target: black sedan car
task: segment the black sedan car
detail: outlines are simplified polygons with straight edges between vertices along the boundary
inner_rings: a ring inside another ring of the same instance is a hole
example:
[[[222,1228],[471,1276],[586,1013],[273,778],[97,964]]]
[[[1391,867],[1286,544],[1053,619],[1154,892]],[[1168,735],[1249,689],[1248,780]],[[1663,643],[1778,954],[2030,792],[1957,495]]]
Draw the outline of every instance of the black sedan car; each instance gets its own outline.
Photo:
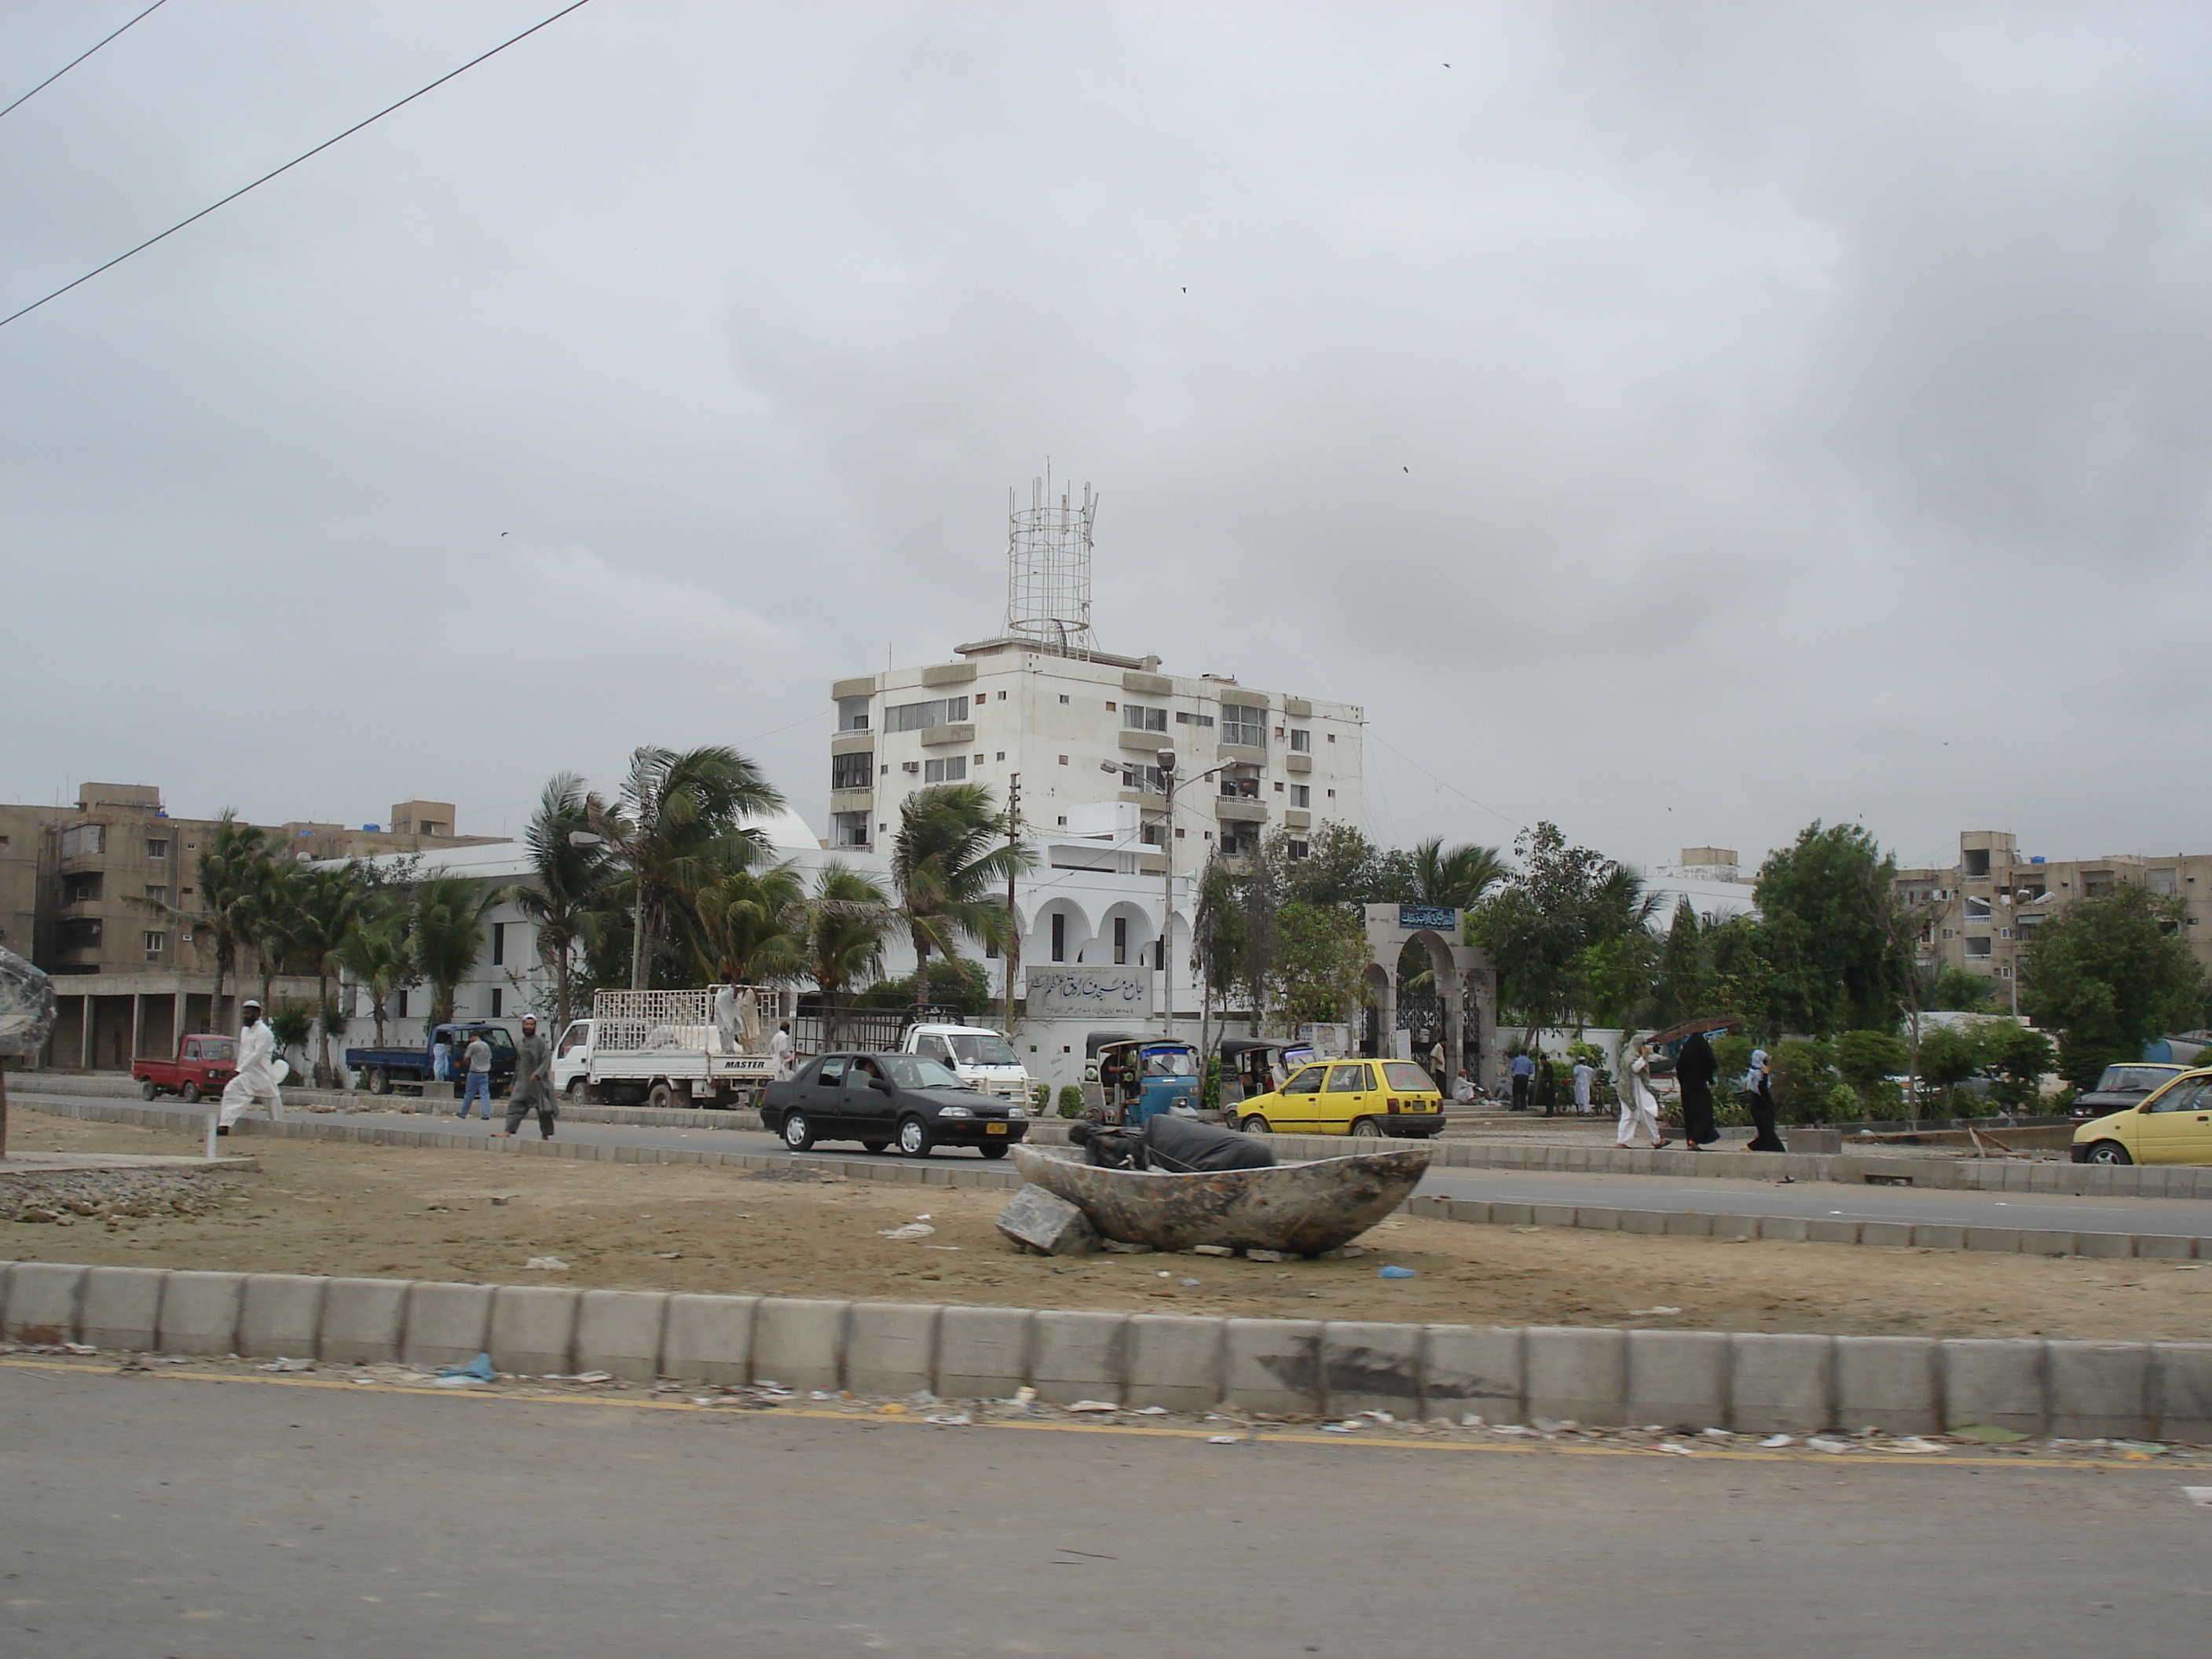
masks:
[[[938,1145],[972,1146],[986,1158],[1000,1158],[1027,1133],[1027,1108],[974,1090],[943,1063],[926,1056],[878,1051],[826,1054],[805,1064],[793,1078],[768,1085],[761,1110],[763,1125],[794,1152],[806,1152],[818,1140],[854,1140],[872,1153],[893,1146],[906,1156],[925,1157]]]
[[[2109,1064],[2094,1089],[2077,1096],[2070,1107],[2070,1115],[2077,1121],[2087,1121],[2137,1106],[2150,1094],[2192,1067],[2176,1064],[2149,1062]]]

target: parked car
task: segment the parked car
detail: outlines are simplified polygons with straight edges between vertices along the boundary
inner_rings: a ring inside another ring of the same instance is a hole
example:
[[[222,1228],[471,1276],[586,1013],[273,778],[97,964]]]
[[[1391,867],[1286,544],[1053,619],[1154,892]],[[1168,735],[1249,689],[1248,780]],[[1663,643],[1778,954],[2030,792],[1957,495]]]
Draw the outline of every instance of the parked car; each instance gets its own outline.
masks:
[[[2180,1164],[2212,1165],[2212,1070],[2186,1069],[2136,1106],[2104,1116],[2075,1128],[2072,1148],[2072,1161],[2096,1164]]]
[[[2141,1104],[2151,1093],[2192,1068],[2177,1064],[2135,1062],[2113,1064],[2106,1068],[2094,1089],[2076,1097],[2069,1110],[2076,1120],[2091,1120]]]
[[[1279,1091],[1257,1096],[1241,1103],[1241,1127],[1249,1133],[1276,1132],[1330,1134],[1356,1134],[1425,1139],[1435,1136],[1443,1127],[1442,1097],[1434,1082],[1419,1064],[1404,1060],[1334,1060],[1314,1062],[1296,1071]]]
[[[760,1114],[763,1125],[794,1152],[806,1152],[818,1140],[853,1140],[872,1153],[894,1146],[906,1156],[926,1157],[938,1145],[972,1146],[986,1158],[1000,1158],[1027,1133],[1028,1107],[975,1090],[940,1061],[926,1056],[898,1053],[847,1051],[825,1054],[806,1063],[793,1078],[768,1085]]]
[[[237,1041],[228,1034],[187,1034],[179,1039],[174,1059],[134,1058],[131,1076],[139,1083],[141,1097],[150,1100],[162,1094],[177,1094],[188,1103],[195,1103],[204,1095],[219,1095],[237,1071]]]

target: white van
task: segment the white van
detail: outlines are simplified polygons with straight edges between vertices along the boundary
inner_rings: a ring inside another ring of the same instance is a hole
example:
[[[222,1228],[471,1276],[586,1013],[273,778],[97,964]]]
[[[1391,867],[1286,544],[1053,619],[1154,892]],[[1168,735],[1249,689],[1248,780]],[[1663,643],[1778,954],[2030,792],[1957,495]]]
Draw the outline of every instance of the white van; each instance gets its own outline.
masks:
[[[1031,1104],[1035,1091],[1034,1082],[1002,1033],[991,1028],[943,1024],[917,1024],[906,1030],[901,1051],[935,1058],[952,1069],[962,1079],[981,1092]]]

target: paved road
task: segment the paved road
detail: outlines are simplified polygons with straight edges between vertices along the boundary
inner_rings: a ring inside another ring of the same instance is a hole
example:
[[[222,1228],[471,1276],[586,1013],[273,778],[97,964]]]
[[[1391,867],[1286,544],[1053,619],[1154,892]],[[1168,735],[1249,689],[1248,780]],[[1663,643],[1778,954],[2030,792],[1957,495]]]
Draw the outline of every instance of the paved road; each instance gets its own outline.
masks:
[[[46,1370],[0,1362],[0,1409],[15,1429],[0,1449],[0,1651],[88,1659],[422,1652],[453,1659],[648,1654],[658,1659],[861,1656],[1474,1656],[1635,1654],[1664,1659],[1863,1659],[1863,1655],[2177,1654],[2198,1651],[2212,1598],[2202,1578],[2212,1515],[2186,1500],[2187,1471],[1929,1467],[1273,1443],[1219,1447],[1159,1433],[972,1429],[426,1395],[357,1388]]]
[[[1418,1189],[1424,1194],[1492,1201],[1741,1215],[1841,1218],[2060,1231],[2138,1233],[2186,1237],[2212,1236],[2212,1207],[2201,1200],[2027,1194],[1806,1182],[1789,1184],[1668,1176],[1453,1169],[1431,1170]],[[559,1134],[582,1142],[780,1154],[784,1149],[776,1137],[757,1130],[698,1130],[563,1121]],[[312,1115],[308,1121],[407,1127],[482,1136],[504,1123],[453,1115],[362,1112]],[[823,1143],[820,1152],[841,1158],[868,1158],[857,1145]],[[979,1165],[975,1153],[953,1148],[933,1155],[950,1164]],[[12,1099],[79,1101],[80,1096],[40,1096],[18,1090]],[[36,1144],[34,1129],[19,1136],[27,1146]],[[536,1135],[533,1118],[521,1130],[526,1138]],[[181,1102],[164,1101],[165,1107],[190,1111]],[[899,1161],[885,1153],[878,1161]]]

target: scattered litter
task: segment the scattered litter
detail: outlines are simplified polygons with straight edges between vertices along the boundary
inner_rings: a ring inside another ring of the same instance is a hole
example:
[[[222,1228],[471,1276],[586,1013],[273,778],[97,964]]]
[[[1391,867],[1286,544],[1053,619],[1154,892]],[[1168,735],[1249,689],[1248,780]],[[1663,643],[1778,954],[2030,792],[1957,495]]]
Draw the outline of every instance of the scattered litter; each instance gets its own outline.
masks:
[[[1163,1279],[1169,1279],[1174,1276],[1170,1270],[1158,1270],[1157,1276]]]
[[[1808,1449],[1826,1454],[1836,1455],[1848,1452],[1855,1449],[1850,1442],[1832,1437],[1815,1436],[1808,1438],[1805,1443]]]
[[[908,1408],[903,1402],[891,1401],[879,1406],[876,1408],[877,1413],[888,1416],[902,1416],[907,1414]]]
[[[782,1390],[785,1386],[775,1379],[755,1379],[754,1388],[764,1390]]]
[[[1036,1393],[1033,1387],[1024,1386],[1017,1390],[1012,1398],[1012,1403],[1018,1407],[1025,1409],[1032,1406],[1036,1398]]]
[[[878,1236],[891,1241],[908,1241],[928,1237],[935,1233],[933,1226],[920,1221],[879,1231]]]
[[[926,1222],[933,1219],[933,1212],[922,1212],[915,1218],[918,1221]]]
[[[1354,1244],[1348,1244],[1320,1253],[1322,1260],[1346,1260],[1358,1257],[1367,1253],[1366,1248]]]
[[[1997,1425],[1977,1424],[1954,1427],[1948,1431],[1955,1437],[1988,1444],[2012,1444],[2023,1441],[2028,1437],[2026,1434]]]
[[[1501,1434],[1519,1437],[1530,1437],[1535,1434],[1536,1431],[1527,1426],[1519,1425],[1502,1425],[1495,1426],[1493,1431]]]
[[[1728,1439],[1733,1437],[1730,1431],[1716,1427],[1708,1427],[1699,1431],[1702,1436],[1718,1439]]]
[[[1532,1225],[1516,1225],[1509,1229],[1517,1233],[1533,1234],[1540,1231],[1538,1227]]]
[[[1417,1276],[1414,1270],[1400,1266],[1391,1265],[1378,1268],[1378,1278],[1389,1279],[1407,1279]]]
[[[2212,1508],[2212,1486],[2185,1486],[2180,1489],[2185,1498],[2192,1504],[2200,1507]]]
[[[602,1370],[592,1370],[574,1375],[574,1380],[580,1382],[589,1383],[597,1383],[611,1382],[615,1380],[612,1373]]]
[[[1916,1435],[1901,1437],[1894,1442],[1889,1449],[1901,1452],[1917,1454],[1942,1452],[1945,1449],[1941,1443]]]
[[[1779,1185],[1790,1184],[1796,1184],[1795,1177],[1785,1175],[1778,1179],[1774,1184]]]
[[[64,1342],[59,1345],[64,1352],[76,1355],[91,1355],[99,1352],[94,1346],[75,1342]]]
[[[973,1419],[970,1413],[963,1411],[936,1413],[928,1416],[926,1420],[930,1424],[945,1426],[971,1426]]]
[[[1206,1443],[1216,1445],[1231,1445],[1238,1443],[1243,1437],[1224,1434],[1208,1437]]]
[[[1192,1253],[1213,1257],[1231,1257],[1236,1255],[1234,1249],[1216,1245],[1199,1245],[1193,1247]]]
[[[1103,1249],[1109,1253],[1126,1254],[1146,1254],[1153,1253],[1153,1247],[1147,1244],[1111,1239],[1108,1239],[1103,1242]]]
[[[938,1244],[927,1244],[922,1247],[927,1249],[946,1251],[960,1251],[964,1247],[951,1246]]]
[[[1321,1426],[1321,1432],[1344,1434],[1355,1431],[1359,1426],[1355,1421],[1340,1424],[1325,1424]]]
[[[314,1370],[315,1362],[310,1359],[280,1357],[257,1368],[265,1372],[304,1372]]]
[[[356,1376],[348,1379],[351,1383],[368,1385],[374,1384],[376,1379],[369,1376]]]
[[[432,1386],[442,1388],[472,1388],[479,1385],[483,1379],[467,1374],[441,1376],[433,1380]]]
[[[1155,1405],[1139,1408],[1133,1408],[1132,1414],[1148,1416],[1160,1416],[1168,1414],[1167,1408]]]
[[[449,1364],[442,1368],[439,1374],[441,1377],[467,1377],[477,1381],[488,1382],[495,1380],[497,1372],[487,1352],[480,1352],[474,1359],[465,1364]]]
[[[1763,1449],[1779,1449],[1796,1443],[1795,1437],[1786,1434],[1774,1434],[1761,1439],[1758,1444]]]
[[[1374,1410],[1362,1411],[1358,1415],[1382,1425],[1393,1425],[1396,1421],[1395,1415],[1386,1411]]]
[[[1197,1286],[1201,1283],[1196,1278],[1184,1277],[1179,1282],[1184,1287],[1193,1287]]]
[[[716,1403],[712,1397],[705,1396],[692,1396],[690,1402],[695,1406],[704,1407]]]
[[[1652,1308],[1630,1310],[1626,1317],[1668,1316],[1679,1315],[1684,1310],[1680,1307],[1655,1304]]]
[[[1662,1452],[1685,1455],[1693,1455],[1691,1448],[1668,1442],[1662,1442],[1657,1445],[1656,1449]]]
[[[1537,1416],[1531,1419],[1532,1425],[1537,1431],[1546,1433],[1557,1433],[1571,1431],[1580,1426],[1577,1419],[1555,1419]],[[1649,1431],[1657,1431],[1656,1427]]]
[[[1470,1429],[1486,1427],[1486,1419],[1480,1414],[1469,1413],[1462,1415],[1459,1426]]]
[[[1068,1406],[1066,1409],[1072,1413],[1114,1413],[1121,1408],[1113,1403],[1097,1401],[1079,1401]]]
[[[653,1252],[655,1255],[661,1259],[674,1261],[681,1259],[680,1253],[677,1252]]]
[[[489,1200],[494,1206],[503,1206],[508,1205],[510,1200],[507,1197],[494,1196]]]
[[[2111,1444],[2130,1461],[2142,1461],[2166,1455],[2168,1449],[2162,1444],[2128,1440],[2114,1440]]]
[[[839,1392],[817,1389],[810,1392],[810,1398],[816,1401],[836,1401],[847,1397]]]
[[[569,1264],[556,1256],[542,1255],[529,1257],[524,1264],[526,1270],[561,1271],[569,1270]]]

